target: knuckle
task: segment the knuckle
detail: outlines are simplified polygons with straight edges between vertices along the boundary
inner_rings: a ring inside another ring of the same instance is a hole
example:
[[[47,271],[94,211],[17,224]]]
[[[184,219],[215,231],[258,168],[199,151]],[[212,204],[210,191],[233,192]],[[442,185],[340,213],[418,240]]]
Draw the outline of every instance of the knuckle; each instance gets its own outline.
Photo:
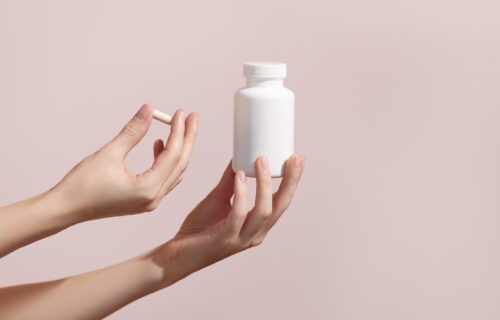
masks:
[[[247,208],[245,206],[239,205],[234,206],[234,199],[233,202],[233,206],[231,210],[232,214],[235,214],[233,215],[242,219],[248,214]],[[241,201],[241,200],[245,201],[246,200],[242,198],[238,199]]]
[[[182,164],[181,169],[181,173],[184,173],[187,169],[189,165],[189,159],[186,159],[186,157],[182,157],[182,159],[180,160]]]
[[[170,147],[173,152],[178,153],[182,150],[182,142],[178,139],[173,139],[170,144]]]
[[[239,196],[243,199],[247,199],[248,197],[248,188],[243,188],[243,190],[238,190],[238,192]]]
[[[178,149],[176,149],[174,153],[174,157],[177,163],[178,162],[182,159],[182,153],[180,148]]]
[[[272,208],[266,208],[264,212],[264,217],[265,215],[266,219],[271,216],[273,212]]]
[[[242,240],[239,235],[235,235],[234,239],[232,242],[233,251],[236,252],[240,252],[248,248],[248,245],[243,241]]]
[[[154,201],[150,202],[148,205],[147,204],[145,208],[146,212],[150,212],[156,209],[158,205],[159,204]]]
[[[114,142],[110,142],[100,148],[96,153],[96,155],[101,155],[108,156],[114,159],[120,159],[120,161],[123,157],[123,154],[121,153],[119,148],[116,148],[116,144],[112,143]]]
[[[242,246],[242,240],[240,237],[240,230],[236,225],[225,222],[224,229],[222,236],[223,240],[227,245],[229,247],[234,248],[238,248]]]
[[[224,228],[224,229],[220,235],[217,240],[218,242],[218,246],[224,251],[233,252],[239,245],[234,233],[232,232],[231,228]]]
[[[290,189],[295,190],[295,189],[299,183],[300,179],[300,175],[298,174],[291,177],[290,181],[288,181],[287,185],[288,185]]]
[[[265,222],[271,215],[273,211],[272,208],[265,207],[263,208],[259,208],[258,212],[257,210],[256,213],[256,217],[254,218],[258,218],[260,223],[265,223]]]
[[[236,228],[228,222],[227,218],[225,221],[224,219],[224,225],[222,229],[222,233],[223,237],[222,237],[224,241],[227,241],[232,243],[234,237],[236,233]]]
[[[104,154],[108,153],[111,148],[111,144],[108,142],[99,148],[94,154],[96,156],[103,154]]]
[[[140,193],[141,197],[142,200],[149,205],[152,203],[153,203],[157,196],[157,191],[156,189],[151,187],[152,186],[145,186],[147,187],[143,187]]]
[[[124,135],[131,136],[136,136],[140,131],[138,126],[132,121],[133,122],[129,122],[124,128],[123,126],[122,132]]]
[[[232,242],[230,237],[229,237],[224,236],[219,239],[219,243],[220,247],[226,249],[226,250],[230,250],[233,246],[233,242]]]
[[[219,242],[224,246],[229,245],[231,241],[229,240],[232,238],[233,234],[233,230],[232,228],[228,226],[223,226],[225,227],[220,230],[220,235]]]
[[[182,149],[178,146],[175,144],[171,144],[168,149],[171,157],[176,161],[174,162],[178,162],[181,160],[182,154]]]
[[[250,248],[255,247],[261,245],[264,239],[263,237],[259,237],[257,238],[252,240],[249,245]]]
[[[264,187],[271,187],[272,185],[272,180],[270,176],[271,175],[267,175],[262,178],[261,183]]]

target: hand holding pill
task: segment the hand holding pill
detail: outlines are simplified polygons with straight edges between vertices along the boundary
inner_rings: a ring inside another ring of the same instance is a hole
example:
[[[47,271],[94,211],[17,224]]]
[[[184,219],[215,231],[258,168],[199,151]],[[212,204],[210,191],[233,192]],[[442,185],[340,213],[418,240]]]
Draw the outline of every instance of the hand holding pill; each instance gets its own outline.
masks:
[[[197,113],[191,113],[185,119],[183,110],[177,110],[173,116],[164,113],[153,109],[150,105],[145,104],[123,128],[119,134],[96,152],[86,158],[73,168],[54,189],[62,203],[69,204],[76,220],[89,220],[112,216],[139,213],[155,209],[165,195],[169,193],[182,179],[191,155],[197,133],[197,127],[198,117]],[[153,118],[171,125],[170,133],[166,142],[161,138],[156,140],[153,146],[154,160],[150,168],[141,173],[135,173],[126,166],[125,161],[128,153],[139,143],[149,130]]]

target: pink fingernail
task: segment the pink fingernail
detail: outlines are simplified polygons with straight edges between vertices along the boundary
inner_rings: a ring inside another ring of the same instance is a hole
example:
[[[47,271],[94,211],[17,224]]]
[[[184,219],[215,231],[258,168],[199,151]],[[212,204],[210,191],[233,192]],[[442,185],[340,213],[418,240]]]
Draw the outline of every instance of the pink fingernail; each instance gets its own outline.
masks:
[[[260,165],[262,169],[262,170],[267,171],[268,171],[269,167],[268,160],[266,157],[262,157],[260,160]]]
[[[143,105],[136,114],[135,117],[136,117],[141,120],[146,118],[147,110],[147,105]]]
[[[246,176],[244,172],[243,171],[239,171],[238,174],[238,176],[241,182],[244,183],[246,182]]]
[[[305,158],[302,158],[301,161],[300,168],[303,169],[305,165]]]

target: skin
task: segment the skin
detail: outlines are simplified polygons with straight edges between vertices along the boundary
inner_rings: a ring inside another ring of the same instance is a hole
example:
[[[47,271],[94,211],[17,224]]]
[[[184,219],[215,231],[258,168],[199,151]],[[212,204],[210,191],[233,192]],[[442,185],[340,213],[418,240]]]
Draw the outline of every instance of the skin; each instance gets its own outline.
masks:
[[[287,161],[284,176],[277,192],[273,194],[270,171],[266,157],[258,158],[255,165],[256,173],[256,195],[254,208],[248,209],[248,189],[245,174],[241,171],[235,174],[229,164],[218,184],[188,215],[176,235],[169,241],[141,255],[113,266],[58,280],[0,288],[0,319],[99,319],[144,296],[167,287],[194,272],[236,253],[261,244],[266,235],[290,204],[303,171],[305,160],[301,155],[293,155]],[[161,163],[162,170],[154,171],[160,164],[153,164],[152,168],[136,177],[120,161],[144,134],[134,143],[130,140],[126,147],[120,142],[122,149],[118,152],[115,146],[111,152],[105,147],[125,137],[116,138],[88,160],[86,159],[68,174],[57,186],[46,193],[39,199],[30,199],[19,207],[12,206],[0,208],[0,222],[8,221],[8,225],[0,224],[0,233],[2,237],[2,250],[8,251],[64,228],[72,221],[78,222],[112,216],[150,211],[156,207],[160,199],[181,180],[191,152],[194,139],[191,134],[196,135],[196,114],[187,118],[182,132],[183,142],[181,150],[167,166],[167,153],[173,146],[169,143],[175,130],[180,129],[182,116],[178,114],[174,118],[180,127],[174,128],[165,147],[157,142],[154,147],[155,163]],[[14,242],[2,233],[8,228],[23,228],[15,222],[24,223],[23,209],[29,209],[31,217],[49,215],[48,219],[39,218],[48,225],[31,226],[22,233],[28,238],[16,237]],[[123,177],[122,184],[131,181],[129,185],[115,184],[107,179]],[[101,170],[111,176],[92,175],[92,170]],[[12,210],[22,217],[13,222],[9,222],[15,215]],[[78,183],[83,184],[80,200]],[[111,168],[121,163],[121,170]],[[104,189],[99,183],[110,183]],[[104,159],[115,162],[108,165]],[[167,168],[171,168],[171,173],[166,175]],[[149,181],[148,187],[144,187],[145,181]]]
[[[191,155],[197,133],[198,115],[194,112],[184,119],[183,111],[179,110],[174,114],[170,134],[165,145],[161,139],[156,140],[154,147],[154,161],[150,169],[138,174],[133,173],[125,164],[126,155],[146,134],[152,122],[152,107],[146,104],[137,113],[123,128],[115,138],[79,163],[55,186],[48,191],[29,199],[4,207],[0,207],[0,258],[23,246],[58,232],[77,223],[107,217],[140,213],[154,210],[166,194],[181,182]]]

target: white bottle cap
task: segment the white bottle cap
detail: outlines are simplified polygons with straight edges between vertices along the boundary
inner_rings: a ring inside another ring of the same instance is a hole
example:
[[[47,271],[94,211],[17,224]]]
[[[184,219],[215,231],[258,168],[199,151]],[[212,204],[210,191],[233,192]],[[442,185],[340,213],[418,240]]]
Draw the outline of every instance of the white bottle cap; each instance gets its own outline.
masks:
[[[282,78],[286,77],[286,64],[277,62],[248,62],[244,64],[243,73],[245,77],[262,78]]]

